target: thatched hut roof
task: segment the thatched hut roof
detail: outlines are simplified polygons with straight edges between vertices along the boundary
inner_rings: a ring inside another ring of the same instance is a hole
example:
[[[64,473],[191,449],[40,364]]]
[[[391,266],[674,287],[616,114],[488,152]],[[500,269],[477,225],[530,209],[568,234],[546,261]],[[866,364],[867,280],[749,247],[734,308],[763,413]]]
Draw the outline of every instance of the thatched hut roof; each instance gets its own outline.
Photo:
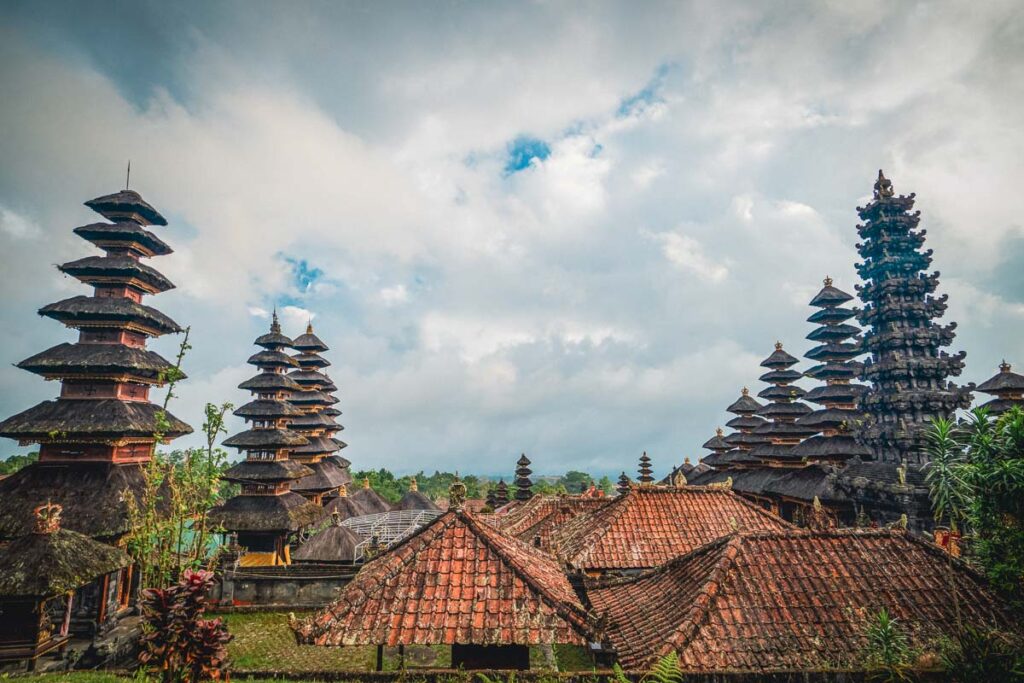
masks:
[[[375,491],[369,487],[368,482],[364,480],[362,487],[354,491],[350,491],[349,497],[367,511],[366,514],[372,514],[391,511],[391,505]]]
[[[45,598],[62,594],[84,586],[99,577],[130,565],[132,560],[123,550],[94,540],[80,533],[65,529],[58,529],[47,533],[31,533],[16,539],[0,550],[0,596]]]
[[[116,193],[92,199],[83,204],[107,218],[114,221],[123,218],[139,222],[143,225],[149,224],[163,226],[167,225],[166,219],[153,207],[144,200],[139,193],[126,189]]]
[[[174,366],[157,353],[147,349],[118,344],[62,343],[28,358],[17,364],[19,368],[49,378],[75,377],[82,375],[93,376],[97,375],[140,378],[155,381]]]
[[[62,272],[88,284],[109,281],[112,277],[118,281],[134,281],[146,290],[155,293],[167,291],[176,286],[160,272],[130,256],[90,256],[63,264],[57,267]]]
[[[274,350],[263,350],[254,354],[248,358],[247,363],[253,365],[261,367],[266,366],[273,366],[288,367],[297,365],[296,361],[290,356],[280,351]]]
[[[96,297],[80,295],[45,306],[37,311],[40,315],[49,317],[71,327],[93,324],[101,322],[126,322],[133,323],[147,333],[155,336],[170,333],[178,333],[183,330],[175,321],[156,309],[122,297]]]
[[[245,404],[234,410],[233,414],[240,417],[252,419],[272,419],[298,416],[303,415],[302,411],[296,408],[284,400],[262,399],[256,399]]]
[[[441,508],[428,497],[418,490],[415,479],[413,479],[410,488],[402,497],[399,501],[392,506],[392,510],[440,510]]]
[[[158,414],[163,410],[160,406],[145,402],[110,399],[81,400],[67,399],[57,399],[44,402],[0,422],[0,436],[39,443],[66,442],[72,439],[106,443],[116,442],[128,437],[153,437],[158,430],[164,438],[169,439],[193,432],[191,427],[169,413],[164,413],[166,421],[162,426],[158,420]]]
[[[131,530],[126,501],[132,495],[140,501],[145,487],[145,473],[141,464],[114,464],[103,462],[83,462],[79,463],[33,463],[0,481],[0,540],[23,536],[32,530],[31,510],[42,500],[49,500],[63,506],[63,523],[66,528],[96,538],[115,538]]]
[[[304,437],[288,429],[250,429],[234,435],[223,441],[223,445],[243,449],[255,449],[284,448],[304,445],[308,442]]]
[[[310,468],[298,462],[291,460],[252,461],[244,460],[231,466],[221,477],[224,481],[239,482],[280,482],[299,479],[313,473]]]
[[[333,514],[337,512],[342,520],[354,517],[359,517],[373,513],[360,504],[361,503],[346,493],[334,498],[323,508],[327,514]]]
[[[340,450],[340,446],[332,438],[321,436],[311,436],[307,438],[308,443],[295,449],[293,453],[300,456],[305,455],[313,455],[331,453]]]
[[[276,373],[260,373],[245,381],[238,385],[238,388],[257,392],[262,391],[301,391],[302,387],[297,383],[284,374]]]
[[[299,546],[292,554],[292,559],[299,562],[305,561],[312,562],[349,563],[354,562],[356,547],[362,540],[356,533],[341,524],[342,519],[340,515],[334,515],[333,523],[311,537]]]
[[[312,324],[308,324],[305,333],[295,338],[293,345],[294,348],[305,353],[316,353],[328,351],[329,347],[314,333]]]
[[[315,492],[322,491],[329,491],[348,484],[352,481],[351,476],[346,469],[327,459],[323,459],[318,462],[309,463],[308,467],[312,473],[293,483],[291,489],[295,491]]]
[[[236,532],[264,532],[295,531],[314,523],[322,517],[322,508],[308,501],[297,493],[289,492],[279,495],[239,495],[212,509],[208,514],[208,519],[214,524]]]

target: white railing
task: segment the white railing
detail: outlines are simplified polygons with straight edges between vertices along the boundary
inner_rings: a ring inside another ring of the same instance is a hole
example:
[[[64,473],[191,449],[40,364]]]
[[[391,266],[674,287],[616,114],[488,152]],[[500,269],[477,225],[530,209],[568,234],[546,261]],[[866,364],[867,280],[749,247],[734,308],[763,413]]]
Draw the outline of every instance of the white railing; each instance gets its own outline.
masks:
[[[355,561],[359,562],[365,559],[367,550],[374,545],[380,548],[386,548],[397,543],[411,535],[417,530],[442,514],[440,510],[401,510],[354,517],[345,520],[341,523],[363,539],[355,546]]]

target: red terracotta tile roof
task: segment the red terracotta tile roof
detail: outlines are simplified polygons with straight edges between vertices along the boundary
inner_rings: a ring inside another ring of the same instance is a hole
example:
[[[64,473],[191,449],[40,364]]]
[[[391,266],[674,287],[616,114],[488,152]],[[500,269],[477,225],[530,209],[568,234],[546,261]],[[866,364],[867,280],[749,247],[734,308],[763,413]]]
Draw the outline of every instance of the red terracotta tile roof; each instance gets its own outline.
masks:
[[[611,499],[607,498],[560,495],[536,495],[528,501],[495,520],[502,531],[526,543],[533,544],[538,537],[541,547],[546,549],[550,547],[549,541],[552,533],[577,516],[595,511],[607,505]]]
[[[375,560],[366,564],[331,606],[295,627],[300,642],[320,645],[399,644],[538,644],[559,643],[586,644],[590,630],[587,614],[556,559],[498,531],[463,511],[449,511]]]
[[[735,533],[662,566],[631,578],[595,580],[586,591],[596,613],[607,617],[607,637],[624,668],[644,668],[671,650],[678,651],[683,669],[692,672],[803,670],[863,667],[866,623],[884,607],[906,630],[914,648],[934,646],[937,636],[954,633],[956,618],[951,582],[955,583],[963,623],[1012,631],[1017,628],[982,578],[957,559],[954,563],[935,545],[900,532],[841,530],[825,532],[804,531]]]
[[[728,490],[691,486],[679,488],[643,486],[634,488],[589,515],[580,515],[552,533],[549,541],[557,555],[573,568],[584,570],[615,570],[652,568],[737,530],[780,530],[794,528],[790,524]]]

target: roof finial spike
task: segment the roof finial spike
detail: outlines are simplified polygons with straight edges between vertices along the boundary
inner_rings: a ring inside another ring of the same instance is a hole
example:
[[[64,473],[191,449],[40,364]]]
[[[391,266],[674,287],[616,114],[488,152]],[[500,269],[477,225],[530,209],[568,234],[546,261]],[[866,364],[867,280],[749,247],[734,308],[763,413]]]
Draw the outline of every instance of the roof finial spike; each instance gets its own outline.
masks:
[[[741,391],[742,396],[748,396],[749,394],[749,388],[745,386],[742,389],[742,393]]]
[[[894,192],[891,181],[885,177],[881,168],[878,172],[878,177],[874,185],[874,198],[879,199],[890,198],[894,196]]]
[[[37,534],[49,534],[57,532],[60,528],[60,520],[62,509],[61,505],[52,503],[48,498],[47,503],[38,506],[33,510],[35,517],[33,532]]]
[[[720,436],[719,437],[723,436],[724,432],[723,428],[721,427],[717,427],[716,430],[716,436]]]
[[[370,481],[368,477],[364,477],[362,484],[362,488],[365,489],[369,489],[371,488],[370,483]]]
[[[780,341],[776,341],[775,345],[775,349],[778,350],[782,350],[783,348],[783,343]]]
[[[271,332],[274,333],[280,333],[281,329],[275,305],[273,311],[272,317]]]
[[[417,481],[415,477],[412,477],[409,486],[409,491],[412,492],[417,492],[418,490],[418,485]]]
[[[128,160],[126,178],[125,190],[128,190],[130,187],[130,177],[131,163],[130,159]]]
[[[1004,358],[999,366],[1000,372],[1007,373],[1011,371],[1011,366]]]
[[[461,511],[466,497],[466,487],[459,477],[458,472],[455,472],[455,478],[449,488],[449,510],[454,511]]]
[[[833,284],[833,280],[830,276],[826,275],[823,281],[824,286],[827,287],[831,287]]]
[[[307,323],[306,334],[313,334],[313,328],[310,316]]]

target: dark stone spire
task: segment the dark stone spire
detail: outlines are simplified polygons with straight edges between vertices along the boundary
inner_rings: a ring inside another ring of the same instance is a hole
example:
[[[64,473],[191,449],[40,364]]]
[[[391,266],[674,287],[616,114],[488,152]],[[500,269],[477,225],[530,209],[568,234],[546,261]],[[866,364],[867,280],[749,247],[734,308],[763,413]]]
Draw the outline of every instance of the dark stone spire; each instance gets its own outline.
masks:
[[[493,510],[498,507],[497,503],[496,494],[494,487],[489,487],[485,500],[485,505]]]
[[[616,488],[617,492],[621,495],[626,494],[630,490],[631,486],[631,482],[625,472],[622,472],[618,480]]]
[[[989,410],[990,414],[994,416],[1000,415],[1014,406],[1024,407],[1024,376],[1012,371],[1011,365],[1004,360],[1000,365],[998,373],[977,387],[977,391],[996,397],[980,406]]]
[[[515,499],[521,501],[526,501],[533,497],[532,486],[532,482],[530,478],[532,471],[529,467],[531,461],[523,453],[517,462],[517,467],[515,471],[516,478],[514,483],[516,487]]]
[[[496,487],[496,493],[495,495],[496,505],[495,509],[502,506],[506,505],[509,501],[508,485],[504,481],[503,479],[500,479]]]
[[[761,460],[794,460],[791,449],[804,438],[815,433],[817,429],[797,425],[796,420],[812,412],[810,407],[799,400],[807,392],[792,383],[803,377],[801,373],[791,369],[799,360],[784,350],[782,342],[776,342],[774,352],[759,364],[769,370],[759,378],[771,386],[759,392],[758,396],[770,401],[757,412],[758,416],[771,420],[752,431],[755,435],[766,439],[767,443],[756,445],[750,450],[750,455]]]
[[[945,313],[947,296],[935,297],[939,272],[925,273],[932,260],[932,251],[923,249],[926,231],[917,229],[921,211],[913,211],[915,195],[896,195],[890,182],[880,170],[871,203],[857,209],[863,223],[856,228],[863,241],[856,246],[863,260],[856,267],[865,284],[856,288],[865,306],[857,317],[866,330],[862,349],[871,355],[863,370],[863,377],[871,385],[861,400],[862,409],[871,418],[860,435],[881,461],[921,464],[927,461],[924,445],[924,431],[934,417],[950,417],[956,409],[969,407],[972,387],[962,387],[948,380],[963,370],[965,352],[951,355],[942,350],[953,342],[956,324],[940,325],[935,321]]]
[[[640,457],[638,470],[639,474],[639,480],[640,484],[646,486],[652,484],[655,478],[652,476],[651,461],[650,457],[644,451]]]
[[[822,432],[803,441],[791,449],[791,455],[805,459],[809,462],[840,462],[856,456],[870,457],[872,451],[856,440],[854,434],[860,422],[860,413],[855,406],[867,387],[850,381],[861,373],[863,365],[854,359],[863,353],[860,346],[860,329],[847,322],[856,315],[856,310],[843,306],[853,300],[853,296],[835,287],[831,278],[826,277],[822,288],[809,304],[819,309],[809,317],[808,321],[819,325],[806,337],[821,344],[807,352],[806,357],[820,363],[807,371],[804,375],[824,382],[803,396],[806,400],[819,404],[823,407],[797,419],[797,425]]]

